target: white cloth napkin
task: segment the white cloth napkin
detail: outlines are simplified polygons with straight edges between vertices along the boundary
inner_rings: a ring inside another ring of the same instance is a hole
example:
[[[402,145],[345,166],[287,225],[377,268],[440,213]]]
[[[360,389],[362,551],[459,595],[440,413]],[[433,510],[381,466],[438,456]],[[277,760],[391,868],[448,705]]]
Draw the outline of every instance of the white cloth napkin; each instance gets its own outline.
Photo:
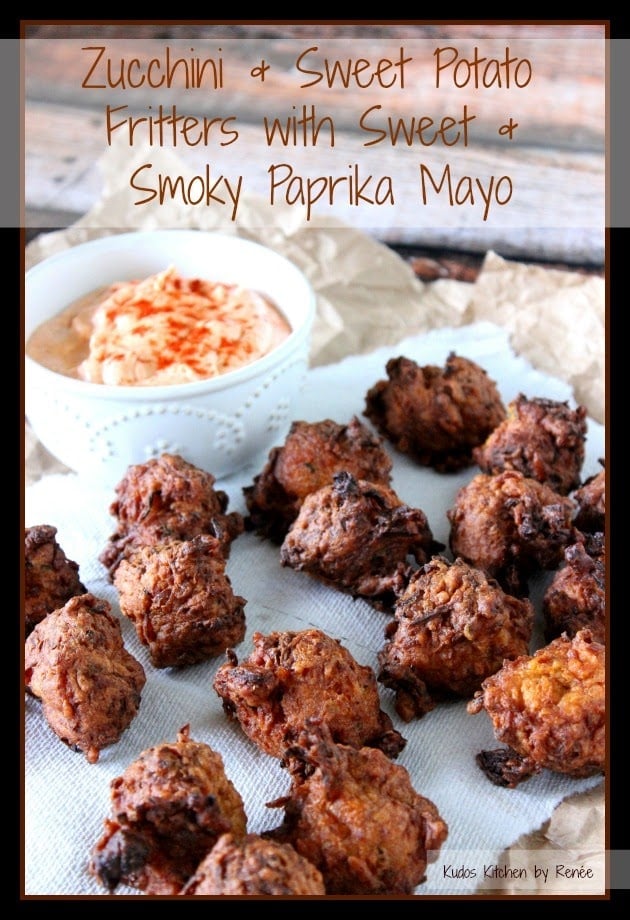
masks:
[[[66,748],[47,725],[38,700],[26,698],[25,803],[25,895],[106,895],[87,871],[88,859],[110,810],[109,785],[145,748],[174,739],[182,725],[191,724],[191,738],[207,743],[222,754],[227,773],[243,797],[250,832],[260,832],[280,824],[283,813],[264,804],[286,793],[290,776],[246,738],[237,723],[228,722],[211,682],[224,657],[179,670],[155,670],[132,625],[121,616],[125,645],[142,663],[148,676],[138,715],[117,744],[103,750],[96,765]],[[408,742],[397,762],[408,768],[415,789],[436,804],[450,831],[436,862],[429,865],[426,882],[417,889],[417,895],[471,894],[507,845],[542,825],[566,796],[601,785],[601,776],[578,781],[545,771],[510,791],[493,786],[475,765],[475,754],[483,748],[498,747],[487,715],[468,716],[465,702],[442,704],[422,719],[404,725],[393,710],[393,693],[381,687],[382,705]],[[443,364],[450,350],[475,360],[496,380],[506,403],[519,393],[572,401],[569,385],[539,372],[511,351],[506,330],[484,322],[470,326],[436,330],[308,373],[296,418],[313,421],[329,417],[341,423],[364,411],[366,390],[384,376],[387,358],[403,354],[423,364]],[[246,533],[235,541],[227,568],[235,591],[246,598],[247,635],[236,651],[240,660],[250,654],[252,633],[318,627],[342,642],[360,663],[375,667],[389,616],[280,565],[278,547]],[[117,615],[116,594],[97,558],[115,525],[108,512],[112,493],[88,488],[75,474],[47,476],[26,490],[25,525],[48,523],[58,527],[57,539],[68,557],[79,562],[82,581],[93,593],[110,600]],[[458,489],[476,473],[476,468],[445,476],[420,467],[388,447],[394,463],[393,487],[407,504],[424,509],[436,539],[446,543],[448,534],[447,512]],[[264,465],[264,456],[239,475],[217,484],[230,495],[230,510],[245,511],[242,489]],[[603,426],[589,420],[584,477],[595,473],[604,454]],[[572,883],[574,895],[598,893],[579,881]],[[476,872],[465,878],[451,877],[459,865]],[[534,586],[532,598],[539,601],[546,578]],[[118,895],[139,894],[120,887]]]

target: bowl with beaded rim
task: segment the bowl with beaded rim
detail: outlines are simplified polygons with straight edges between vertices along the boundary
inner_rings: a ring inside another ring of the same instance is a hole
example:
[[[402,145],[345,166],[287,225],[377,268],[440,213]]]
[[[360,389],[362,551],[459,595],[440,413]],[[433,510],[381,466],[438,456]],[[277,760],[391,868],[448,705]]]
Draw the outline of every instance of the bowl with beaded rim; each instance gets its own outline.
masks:
[[[166,452],[175,453],[218,478],[225,478],[259,459],[286,435],[308,366],[311,333],[315,312],[315,295],[306,277],[294,263],[262,244],[220,232],[171,229],[120,233],[82,243],[47,258],[25,273],[25,413],[34,433],[51,454],[80,475],[108,487],[117,483],[130,465],[145,462]],[[241,364],[201,379],[143,385],[88,379],[47,364],[43,355],[56,348],[54,335],[40,336],[47,348],[31,355],[31,334],[72,305],[109,286],[151,278],[175,270],[183,279],[202,279],[236,290],[257,293],[279,313],[287,331],[270,350]]]

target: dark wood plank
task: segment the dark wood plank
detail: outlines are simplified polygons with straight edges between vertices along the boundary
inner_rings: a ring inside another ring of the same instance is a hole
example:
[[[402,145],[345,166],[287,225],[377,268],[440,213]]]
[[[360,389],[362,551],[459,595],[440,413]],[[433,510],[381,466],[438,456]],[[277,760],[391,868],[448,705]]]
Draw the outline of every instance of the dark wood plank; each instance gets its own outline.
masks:
[[[470,283],[475,282],[481,270],[485,256],[481,253],[473,253],[454,250],[416,246],[405,246],[392,243],[388,245],[405,261],[409,264],[418,278],[426,282],[430,282],[441,279],[450,279]],[[605,277],[605,271],[603,267],[540,260],[528,259],[529,264],[540,264],[547,268],[599,277]]]

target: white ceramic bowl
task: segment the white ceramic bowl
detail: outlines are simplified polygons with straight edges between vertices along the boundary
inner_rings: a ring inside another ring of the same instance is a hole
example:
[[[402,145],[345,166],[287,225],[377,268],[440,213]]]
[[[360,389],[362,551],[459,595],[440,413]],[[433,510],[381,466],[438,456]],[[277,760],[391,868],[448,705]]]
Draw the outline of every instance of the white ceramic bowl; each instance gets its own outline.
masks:
[[[290,336],[272,352],[246,366],[205,381],[165,386],[110,386],[85,382],[56,373],[25,356],[25,412],[35,434],[52,454],[73,470],[108,487],[118,482],[130,464],[142,463],[165,452],[182,454],[183,458],[222,479],[264,454],[284,437],[292,420],[293,402],[303,383],[308,364],[310,337],[316,302],[308,280],[293,263],[264,246],[237,237],[211,232],[175,229],[117,234],[78,245],[43,261],[27,272],[25,280],[25,336],[82,295],[110,282],[142,278],[173,266],[184,276],[237,283],[269,295],[293,327]]]

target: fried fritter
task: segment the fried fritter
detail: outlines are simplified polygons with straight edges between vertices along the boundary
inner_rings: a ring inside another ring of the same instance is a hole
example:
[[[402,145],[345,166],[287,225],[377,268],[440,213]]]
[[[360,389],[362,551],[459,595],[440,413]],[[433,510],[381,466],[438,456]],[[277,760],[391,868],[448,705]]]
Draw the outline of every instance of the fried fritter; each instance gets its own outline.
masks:
[[[435,542],[424,511],[406,506],[390,487],[355,478],[346,471],[333,476],[333,483],[307,496],[281,547],[280,556],[281,564],[306,573],[334,588],[365,600],[378,609],[390,611],[400,591],[404,590],[413,569],[410,559],[414,557],[418,564],[424,564],[442,545]]]
[[[451,564],[445,558],[435,557],[412,576],[406,590],[396,603],[395,618],[386,628],[385,635],[388,641],[379,655],[379,681],[396,692],[396,712],[405,721],[420,717],[434,707],[436,701],[456,697],[469,697],[480,688],[482,680],[497,671],[505,660],[528,654],[535,612],[529,601],[515,598],[505,593],[495,581],[460,559]]]
[[[225,570],[226,565],[220,542],[215,537],[199,535],[187,541],[175,540],[143,547],[121,561],[114,574],[114,584],[118,591],[121,611],[133,622],[140,641],[148,647],[153,665],[158,668],[185,666],[216,656],[243,640],[246,628],[244,608],[247,600],[235,594]]]
[[[79,577],[79,565],[75,561],[68,559],[56,539],[57,528],[51,525],[37,525],[25,529],[25,589],[24,612],[25,637],[29,635],[35,626],[49,613],[63,606],[71,597],[87,593]]]
[[[433,802],[415,792],[406,768],[395,764],[380,750],[366,747],[359,749],[334,743],[324,726],[312,720],[285,757],[292,774],[292,788],[287,796],[269,803],[268,807],[284,807],[284,823],[263,836],[290,844],[321,871],[327,894],[372,895],[411,894],[425,879],[427,863],[434,860],[447,835],[447,826]]]
[[[233,834],[224,834],[202,862],[193,876],[181,892],[182,895],[260,895],[291,896],[326,895],[321,873],[306,859],[298,854],[292,846],[265,839],[252,833],[238,840]]]
[[[120,884],[131,886],[149,895],[177,895],[222,834],[232,832],[238,839],[246,834],[247,819],[241,796],[226,774],[222,757],[206,744],[192,740],[187,724],[179,732],[174,743],[165,742],[144,751],[127,768],[123,774],[111,781],[111,803],[112,817],[105,820],[103,834],[92,849],[89,870],[110,893]]]
[[[146,677],[143,667],[124,647],[119,621],[111,612],[109,603],[88,593],[71,598],[63,607],[51,613],[34,628],[25,643],[25,686],[30,693],[41,699],[46,720],[57,736],[73,750],[84,752],[89,763],[97,762],[101,749],[116,742],[137,714]]]
[[[580,629],[589,628],[595,641],[606,644],[606,581],[604,535],[599,533],[585,535],[580,534],[577,541],[565,549],[564,555],[565,563],[555,574],[543,597],[543,612],[545,623],[545,636],[548,642],[564,633],[573,637]]]
[[[572,500],[553,491],[548,485],[526,477],[519,471],[507,471],[493,476],[480,473],[458,491],[453,507],[446,513],[451,525],[449,541],[452,553],[495,578],[505,590],[519,597],[528,593],[528,578],[538,569],[553,569],[561,562],[564,549],[574,538],[572,519],[574,508]]]
[[[508,406],[507,417],[489,436],[484,443],[473,451],[473,458],[483,472],[492,475],[508,470],[517,470],[529,478],[546,483],[559,494],[566,495],[578,486],[585,453],[586,427],[586,408],[581,405],[572,411],[567,403],[544,398],[528,398],[520,393]]]
[[[603,772],[605,765],[605,647],[594,640],[589,630],[581,630],[572,638],[562,635],[534,654],[506,662],[499,672],[485,680],[475,699],[468,704],[468,711],[473,715],[485,709],[491,719],[497,740],[508,745],[507,749],[481,752],[477,758],[480,767],[494,784],[513,788],[520,782],[545,769],[575,777],[586,777]]]
[[[110,505],[110,512],[117,520],[118,526],[99,558],[112,577],[121,560],[143,545],[159,543],[171,538],[186,540],[203,533],[216,537],[222,544],[224,556],[228,557],[232,541],[244,531],[244,520],[238,512],[227,513],[228,497],[226,492],[214,490],[215,476],[187,462],[180,455],[165,454],[141,464],[130,466],[116,488],[117,499]]]
[[[293,423],[283,446],[273,448],[261,473],[255,477],[252,485],[243,489],[249,514],[247,526],[275,542],[280,544],[298,513],[304,498],[309,494],[330,483],[334,474],[344,470],[359,478],[388,485],[391,479],[392,462],[383,446],[382,438],[375,436],[355,415],[346,426],[327,419],[313,424],[298,420]]]
[[[606,480],[605,467],[596,474],[588,478],[572,495],[577,505],[578,509],[574,522],[577,529],[583,532],[605,532],[606,514]],[[600,460],[600,464],[604,467],[604,460]]]
[[[309,718],[318,717],[328,728],[334,741],[355,747],[372,746],[380,748],[390,757],[396,757],[405,745],[405,740],[394,728],[388,715],[381,710],[376,678],[371,667],[360,665],[342,644],[318,629],[307,629],[300,632],[275,632],[266,636],[258,632],[253,635],[253,652],[239,665],[235,655],[216,672],[214,689],[222,699],[225,712],[239,722],[246,735],[268,754],[281,758],[287,747],[294,743]]]
[[[505,417],[505,408],[495,383],[481,367],[469,359],[450,353],[443,369],[433,365],[421,366],[405,356],[389,359],[385,368],[389,379],[379,381],[367,392],[365,414],[380,432],[401,452],[409,455],[419,463],[441,472],[454,471],[472,465],[472,449],[482,443]]]

